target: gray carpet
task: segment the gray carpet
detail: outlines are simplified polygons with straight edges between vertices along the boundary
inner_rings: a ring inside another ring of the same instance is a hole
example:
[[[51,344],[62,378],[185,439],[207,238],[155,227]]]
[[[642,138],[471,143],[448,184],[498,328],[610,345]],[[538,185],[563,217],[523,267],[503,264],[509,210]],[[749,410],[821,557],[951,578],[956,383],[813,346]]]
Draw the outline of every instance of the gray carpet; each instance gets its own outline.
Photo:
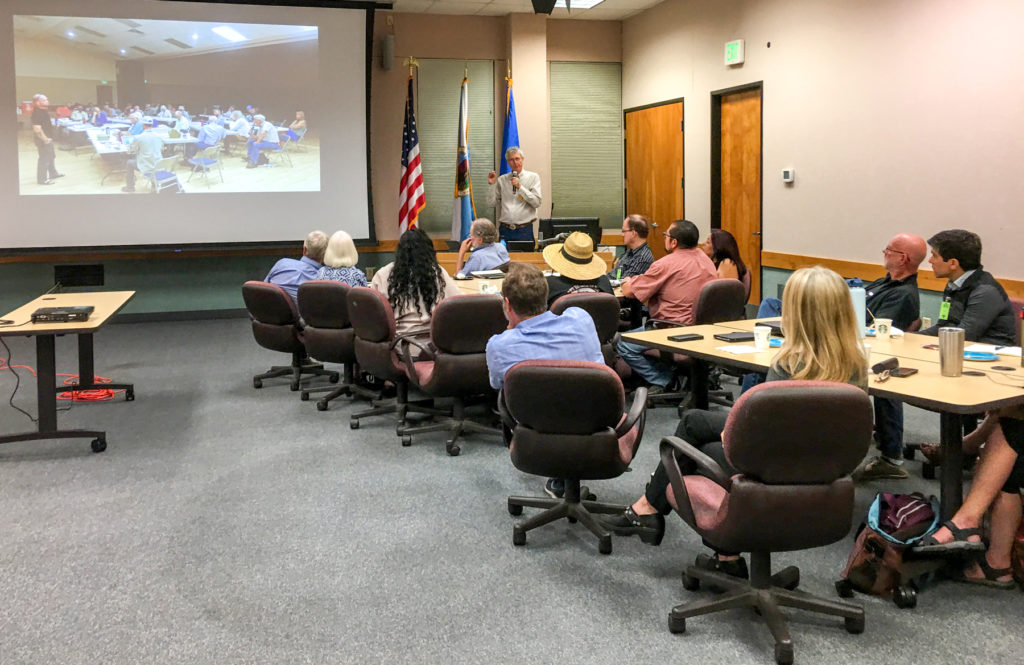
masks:
[[[672,605],[707,596],[683,590],[678,573],[704,548],[674,515],[660,548],[618,537],[612,556],[602,556],[585,528],[562,522],[528,533],[527,547],[512,547],[508,494],[540,494],[543,480],[515,471],[498,436],[472,435],[457,459],[445,455],[442,434],[420,435],[411,448],[401,448],[389,418],[367,419],[358,431],[349,430],[348,415],[362,406],[340,399],[322,414],[278,381],[254,391],[250,376],[285,357],[257,348],[244,320],[109,325],[96,337],[97,373],[136,384],[136,401],[78,404],[59,417],[62,427],[106,427],[110,449],[92,455],[85,439],[0,446],[0,664],[12,664],[450,663],[773,663],[771,635],[751,612],[737,610],[690,621],[684,636],[667,632],[667,614]],[[941,581],[922,592],[917,610],[899,610],[888,600],[858,596],[868,611],[864,635],[847,635],[840,621],[790,611],[797,663],[1018,663],[1024,661],[1024,595]],[[657,462],[657,439],[675,429],[674,409],[653,410],[633,473],[591,485],[603,501],[632,502]],[[799,565],[805,590],[829,596],[852,543],[847,540],[827,548],[776,556],[776,566]],[[7,371],[0,372],[0,433],[28,430],[32,423],[5,404],[15,382]],[[938,417],[908,408],[908,440],[936,440]],[[58,371],[76,372],[74,338],[58,339]],[[16,364],[35,365],[34,346],[27,339],[9,339]],[[35,412],[34,381],[24,371],[16,403]],[[908,465],[915,480],[889,485],[935,493],[936,483],[920,480],[918,463]],[[862,514],[880,485],[858,490],[858,514]]]

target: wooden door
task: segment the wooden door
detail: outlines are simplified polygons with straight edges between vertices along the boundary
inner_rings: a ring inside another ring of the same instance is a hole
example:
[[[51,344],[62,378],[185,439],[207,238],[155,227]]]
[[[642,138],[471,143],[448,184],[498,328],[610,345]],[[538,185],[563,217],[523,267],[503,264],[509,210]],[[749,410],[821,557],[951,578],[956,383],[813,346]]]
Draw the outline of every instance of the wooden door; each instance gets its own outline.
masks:
[[[762,175],[762,98],[760,85],[755,88],[722,94],[717,98],[720,103],[719,126],[720,145],[718,151],[720,162],[719,195],[719,228],[731,232],[736,239],[743,260],[751,272],[752,281],[750,302],[759,304],[761,297],[760,263],[762,222],[761,215]]]
[[[647,241],[656,260],[666,253],[660,233],[673,221],[684,217],[683,122],[683,101],[677,101],[650,107],[625,110],[625,202],[626,214],[643,214],[654,223]]]

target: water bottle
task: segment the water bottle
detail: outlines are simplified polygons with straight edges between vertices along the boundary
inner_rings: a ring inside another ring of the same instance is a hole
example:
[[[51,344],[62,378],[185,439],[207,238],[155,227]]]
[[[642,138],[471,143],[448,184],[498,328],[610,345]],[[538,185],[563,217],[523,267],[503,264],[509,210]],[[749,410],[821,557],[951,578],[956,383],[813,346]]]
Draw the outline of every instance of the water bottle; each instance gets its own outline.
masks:
[[[858,328],[862,338],[864,335],[866,316],[866,295],[864,287],[851,287],[850,291],[855,313],[855,318],[858,323]]]

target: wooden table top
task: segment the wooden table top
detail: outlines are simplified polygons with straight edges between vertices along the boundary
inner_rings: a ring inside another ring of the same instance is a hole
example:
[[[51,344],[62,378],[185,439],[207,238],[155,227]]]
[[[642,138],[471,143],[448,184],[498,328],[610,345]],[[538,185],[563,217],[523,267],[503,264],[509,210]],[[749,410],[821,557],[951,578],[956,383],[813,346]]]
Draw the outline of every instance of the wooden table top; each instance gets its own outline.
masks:
[[[0,328],[0,335],[17,336],[25,336],[45,334],[68,334],[93,332],[124,307],[136,293],[132,291],[105,291],[101,292],[56,293],[43,295],[8,313],[0,318],[13,321],[13,325]],[[31,314],[40,307],[64,307],[92,305],[94,309],[88,320],[59,323],[31,323]]]

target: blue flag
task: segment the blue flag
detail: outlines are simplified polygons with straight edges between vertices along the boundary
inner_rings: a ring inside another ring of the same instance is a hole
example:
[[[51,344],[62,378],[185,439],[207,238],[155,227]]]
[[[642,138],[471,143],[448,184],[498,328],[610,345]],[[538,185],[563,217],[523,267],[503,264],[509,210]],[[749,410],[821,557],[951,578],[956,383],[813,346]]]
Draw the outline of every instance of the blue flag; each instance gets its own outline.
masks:
[[[510,168],[505,157],[505,153],[509,147],[520,146],[516,117],[511,78],[507,77],[506,108],[503,133],[502,150],[499,175],[503,175],[510,172]]]
[[[468,78],[464,78],[461,86],[456,174],[454,194],[455,199],[454,204],[451,236],[453,240],[463,240],[469,236],[471,224],[475,218],[475,213],[470,172],[470,153],[468,143]]]

